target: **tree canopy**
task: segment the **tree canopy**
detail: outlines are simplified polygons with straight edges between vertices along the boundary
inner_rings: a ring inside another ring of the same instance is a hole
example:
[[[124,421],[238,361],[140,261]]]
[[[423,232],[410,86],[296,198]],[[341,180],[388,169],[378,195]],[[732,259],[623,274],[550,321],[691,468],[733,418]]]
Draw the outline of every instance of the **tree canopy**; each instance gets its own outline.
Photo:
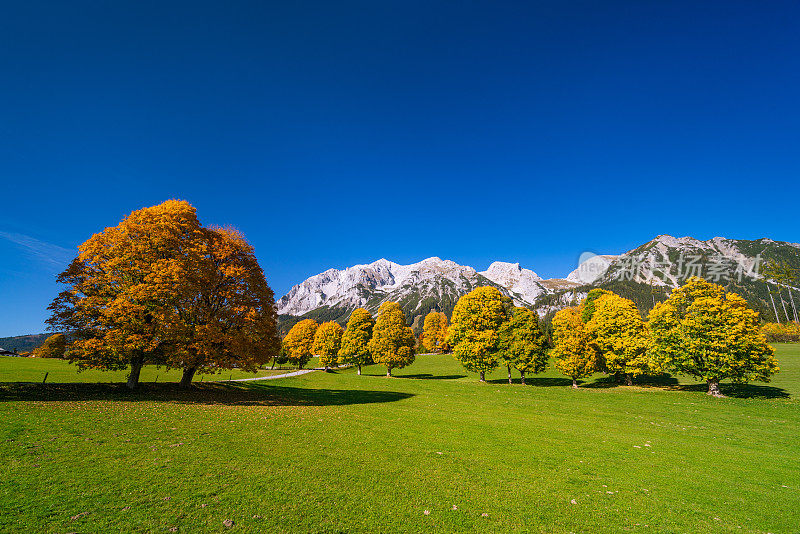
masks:
[[[600,355],[599,363],[607,372],[620,376],[624,376],[628,385],[632,385],[632,378],[650,372],[650,367],[647,353],[648,343],[648,335],[645,324],[636,306],[632,301],[607,291],[593,301],[591,318],[585,325],[590,338],[590,342]]]
[[[428,352],[435,353],[441,353],[446,352],[447,348],[446,340],[448,328],[448,322],[447,317],[443,312],[431,311],[426,315],[423,325],[423,346]]]
[[[493,287],[486,286],[477,288],[460,298],[454,309],[447,341],[451,346],[454,354],[468,370],[480,373],[480,381],[485,381],[485,372],[496,368],[499,363],[499,333],[503,323],[508,317],[504,299],[499,290]]]
[[[547,365],[548,357],[547,348],[547,341],[540,328],[538,314],[526,308],[516,308],[511,319],[502,325],[499,335],[499,350],[507,365],[519,371],[521,376],[521,383],[525,384],[525,373],[539,373],[544,371]]]
[[[724,287],[693,276],[681,287],[673,291],[666,301],[658,304],[649,314],[648,324],[651,335],[650,349],[654,359],[661,368],[686,374],[707,381],[709,395],[721,396],[720,380],[729,379],[739,383],[754,380],[769,381],[771,375],[779,370],[774,355],[774,350],[767,342],[759,327],[758,314],[748,306],[745,300],[735,293],[727,292]]]
[[[48,337],[39,347],[35,348],[32,352],[35,357],[42,358],[65,358],[68,343],[65,335],[61,333],[57,333]]]
[[[51,304],[52,315],[48,321],[50,328],[70,333],[69,359],[81,367],[112,370],[130,367],[128,387],[136,387],[141,367],[147,362],[185,369],[182,384],[187,385],[197,370],[211,371],[234,367],[253,371],[278,349],[274,298],[251,247],[240,233],[232,229],[206,228],[200,224],[194,207],[185,201],[171,200],[158,205],[134,211],[117,225],[94,235],[79,247],[79,254],[57,280],[68,286]]]
[[[226,228],[203,228],[191,259],[193,266],[182,287],[172,313],[165,314],[164,319],[169,326],[170,350],[166,356],[167,365],[184,369],[181,385],[188,386],[197,371],[206,372],[234,368],[254,372],[280,350],[280,341],[277,334],[277,316],[274,304],[274,296],[256,259],[253,248],[237,230]]]
[[[596,367],[595,353],[589,345],[589,336],[582,318],[582,309],[575,307],[571,307],[558,311],[552,319],[553,339],[553,346],[552,353],[555,359],[555,367],[563,374],[571,378],[573,387],[578,388],[577,380],[590,375],[595,371]]]
[[[140,369],[146,363],[167,363],[165,350],[170,340],[164,329],[169,325],[164,319],[177,304],[192,268],[191,253],[202,238],[202,231],[194,208],[186,202],[171,200],[159,205],[134,211],[116,226],[95,234],[79,247],[79,254],[57,278],[58,282],[69,287],[58,295],[49,308],[53,312],[48,322],[51,329],[70,333],[69,360],[82,368],[119,370],[131,366],[128,387],[137,386]]]
[[[372,359],[369,351],[368,344],[372,336],[375,321],[369,311],[363,308],[358,308],[352,312],[349,319],[344,333],[342,337],[341,346],[338,356],[340,363],[348,363],[357,366],[359,376],[360,375],[362,366],[371,363]]]
[[[375,363],[385,365],[387,369],[387,376],[391,376],[392,369],[404,367],[413,363],[415,355],[414,350],[416,339],[412,329],[406,325],[405,315],[397,302],[385,302],[379,307],[371,339],[368,344],[368,349]]]
[[[312,352],[320,358],[320,366],[324,366],[326,370],[332,365],[336,364],[338,360],[338,355],[341,345],[343,330],[339,324],[332,321],[321,323],[317,329],[314,338]]]
[[[301,369],[306,365],[313,355],[313,347],[315,335],[318,327],[318,323],[312,319],[305,319],[295,324],[290,330],[283,340],[283,347],[285,348],[289,362],[297,366]]]

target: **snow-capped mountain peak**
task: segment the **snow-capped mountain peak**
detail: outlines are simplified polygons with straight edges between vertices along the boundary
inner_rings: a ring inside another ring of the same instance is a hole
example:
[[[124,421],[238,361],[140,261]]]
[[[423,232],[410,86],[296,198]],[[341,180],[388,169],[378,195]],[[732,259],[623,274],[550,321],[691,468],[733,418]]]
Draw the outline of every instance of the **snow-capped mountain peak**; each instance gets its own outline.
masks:
[[[512,263],[497,261],[491,264],[487,270],[480,273],[484,277],[498,285],[508,290],[511,296],[522,303],[529,304],[533,303],[546,290],[541,284],[542,278],[532,270],[522,268],[519,263]]]
[[[734,281],[749,300],[775,312],[776,306],[761,295],[764,281],[758,273],[759,262],[775,259],[800,270],[800,245],[767,239],[737,240],[718,237],[703,241],[690,237],[675,237],[665,233],[622,255],[598,255],[588,252],[581,255],[578,268],[565,278],[543,280],[537,273],[516,263],[497,261],[481,272],[449,260],[433,257],[408,265],[402,265],[383,258],[369,263],[341,269],[329,269],[298,284],[277,302],[278,313],[299,316],[312,312],[315,318],[345,320],[355,307],[364,307],[373,312],[385,301],[399,302],[409,320],[419,327],[421,320],[429,310],[451,311],[460,297],[479,286],[492,285],[511,297],[516,305],[533,307],[541,314],[579,301],[591,287],[612,285],[630,298],[641,298],[644,293],[648,302],[655,302],[658,286],[664,292],[678,286],[690,275],[709,276],[716,282]]]

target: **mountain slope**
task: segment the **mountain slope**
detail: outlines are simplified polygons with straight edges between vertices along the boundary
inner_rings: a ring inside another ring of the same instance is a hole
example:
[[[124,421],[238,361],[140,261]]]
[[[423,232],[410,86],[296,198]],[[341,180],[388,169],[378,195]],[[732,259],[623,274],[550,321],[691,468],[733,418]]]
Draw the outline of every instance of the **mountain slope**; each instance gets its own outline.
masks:
[[[433,309],[450,315],[459,297],[484,284],[497,287],[518,305],[536,309],[542,314],[576,303],[593,287],[606,288],[633,300],[644,313],[691,275],[699,275],[739,293],[768,320],[775,320],[775,311],[783,312],[783,306],[791,307],[790,294],[783,290],[783,303],[775,287],[758,273],[766,260],[783,261],[800,272],[800,245],[764,239],[754,240],[736,240],[717,237],[706,241],[662,235],[621,255],[584,254],[577,269],[561,279],[543,279],[532,270],[523,268],[517,263],[493,262],[485,272],[435,257],[405,266],[383,259],[364,265],[358,265],[342,270],[331,269],[310,278],[292,288],[278,303],[284,332],[301,317],[344,322],[355,307],[364,307],[373,312],[385,301],[400,302],[410,324],[419,332],[423,316]]]
[[[292,288],[288,294],[277,301],[277,308],[285,324],[295,322],[285,316],[301,316],[344,323],[354,308],[363,307],[374,313],[383,302],[392,301],[399,302],[409,321],[417,327],[421,327],[421,320],[430,310],[441,310],[449,315],[459,297],[477,287],[492,285],[509,295],[507,290],[471,268],[451,261],[434,257],[409,265],[402,265],[383,259],[364,265],[358,265],[342,270],[332,269],[311,277]]]

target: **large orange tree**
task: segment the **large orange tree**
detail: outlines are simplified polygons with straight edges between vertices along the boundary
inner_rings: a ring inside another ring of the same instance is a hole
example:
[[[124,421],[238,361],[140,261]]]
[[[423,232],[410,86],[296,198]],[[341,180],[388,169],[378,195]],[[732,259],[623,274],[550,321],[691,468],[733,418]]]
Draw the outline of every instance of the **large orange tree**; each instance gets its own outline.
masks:
[[[175,305],[164,318],[171,349],[166,356],[167,366],[183,368],[181,386],[189,386],[196,372],[210,372],[234,368],[254,372],[280,350],[274,296],[256,259],[253,248],[237,230],[226,228],[204,228],[194,251],[189,257],[192,267],[182,287]]]
[[[69,359],[80,367],[110,370],[130,368],[128,387],[136,387],[143,364],[152,363],[184,368],[183,384],[188,384],[197,370],[214,370],[236,366],[251,369],[277,349],[276,318],[273,295],[256,260],[252,249],[238,232],[203,227],[198,220],[195,208],[185,201],[170,200],[159,205],[134,211],[117,225],[94,235],[79,247],[79,254],[57,280],[67,286],[48,308],[53,312],[48,321],[51,329],[70,333]]]

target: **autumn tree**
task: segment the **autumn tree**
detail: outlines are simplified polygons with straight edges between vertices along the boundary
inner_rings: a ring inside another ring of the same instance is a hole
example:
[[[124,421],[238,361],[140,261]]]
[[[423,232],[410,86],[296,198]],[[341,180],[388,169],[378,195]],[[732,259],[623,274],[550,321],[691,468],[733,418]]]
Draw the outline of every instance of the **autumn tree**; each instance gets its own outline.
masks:
[[[42,345],[36,348],[32,351],[34,356],[40,358],[55,358],[64,359],[67,348],[67,340],[63,333],[57,333],[50,336],[44,341]]]
[[[681,287],[673,291],[666,301],[658,304],[649,314],[648,324],[651,335],[650,349],[654,359],[661,368],[689,375],[707,382],[709,395],[721,396],[720,381],[726,379],[736,382],[746,382],[752,380],[769,381],[771,375],[779,370],[774,355],[774,349],[768,344],[759,328],[758,314],[748,306],[745,300],[735,293],[727,292],[724,287],[709,282],[697,277],[692,277]]]
[[[385,302],[379,307],[371,339],[368,344],[368,349],[375,363],[385,365],[387,369],[387,377],[391,377],[392,369],[401,368],[411,364],[414,360],[415,337],[412,329],[406,325],[405,315],[397,302]]]
[[[312,357],[314,338],[318,327],[318,323],[312,319],[305,319],[295,324],[290,330],[283,341],[283,345],[287,353],[289,361],[302,369]]]
[[[129,367],[128,388],[136,387],[141,369],[146,363],[165,363],[168,338],[163,331],[166,323],[163,319],[174,307],[182,292],[193,263],[188,259],[198,240],[202,240],[202,230],[194,208],[186,202],[171,200],[159,205],[134,211],[117,225],[94,235],[79,247],[79,254],[57,278],[58,282],[69,287],[58,295],[49,308],[53,314],[47,321],[51,330],[70,333],[68,359],[83,369],[121,370]]]
[[[343,330],[339,324],[332,321],[321,323],[316,331],[312,348],[314,354],[319,356],[320,366],[324,366],[325,370],[328,371],[330,366],[337,363],[342,340]]]
[[[187,202],[171,200],[159,205],[134,211],[116,226],[94,235],[79,247],[79,254],[57,280],[68,286],[51,304],[52,315],[48,321],[51,329],[70,333],[69,359],[83,368],[114,370],[130,367],[128,387],[136,387],[142,366],[150,362],[184,369],[182,384],[187,385],[197,370],[216,370],[234,367],[253,371],[277,349],[275,300],[249,244],[234,230],[202,227],[192,206]]]
[[[281,365],[285,364],[289,361],[288,354],[285,344],[282,340],[281,342],[279,351],[273,356],[272,365],[273,370],[276,364]]]
[[[370,340],[372,336],[375,321],[369,311],[363,308],[358,308],[352,312],[341,340],[341,347],[339,353],[339,362],[357,366],[357,373],[361,376],[362,365],[367,365],[372,361],[368,346]]]
[[[188,387],[197,372],[213,372],[234,368],[253,373],[280,350],[274,296],[256,259],[253,248],[237,230],[228,228],[203,228],[193,250],[189,254],[191,268],[180,287],[174,306],[160,317],[164,324],[165,343],[169,350],[166,359],[167,366],[183,368],[181,386]]]
[[[613,292],[598,288],[595,288],[590,290],[587,295],[580,304],[581,318],[584,323],[588,323],[592,318],[595,312],[596,306],[595,304],[597,300],[606,295],[612,295]]]
[[[636,306],[633,302],[610,292],[606,292],[593,301],[591,318],[586,325],[591,344],[598,352],[600,359],[600,365],[604,366],[606,371],[617,376],[624,376],[627,385],[632,385],[633,378],[650,371],[647,353],[648,343],[648,335],[646,327]]]
[[[481,382],[485,382],[485,373],[497,367],[500,360],[498,352],[500,338],[499,333],[504,322],[508,317],[503,295],[494,287],[478,287],[460,298],[455,307],[452,316],[452,324],[446,341],[452,346],[453,353],[461,362],[467,370],[479,373]]]
[[[572,378],[572,388],[578,388],[577,380],[590,375],[595,371],[596,362],[594,350],[589,346],[589,336],[581,315],[583,310],[575,306],[558,311],[553,318],[552,323],[553,346],[552,353],[555,359],[555,367],[563,374]]]
[[[526,373],[539,373],[545,370],[548,358],[547,349],[547,341],[539,326],[538,314],[526,308],[516,308],[511,319],[503,324],[499,333],[499,351],[508,368],[509,385],[512,383],[511,372],[512,367],[519,371],[521,376],[521,382],[524,386]]]
[[[448,322],[447,317],[443,312],[431,311],[426,315],[423,325],[423,346],[428,352],[435,353],[441,353],[445,352],[447,347],[446,338],[448,327]]]

